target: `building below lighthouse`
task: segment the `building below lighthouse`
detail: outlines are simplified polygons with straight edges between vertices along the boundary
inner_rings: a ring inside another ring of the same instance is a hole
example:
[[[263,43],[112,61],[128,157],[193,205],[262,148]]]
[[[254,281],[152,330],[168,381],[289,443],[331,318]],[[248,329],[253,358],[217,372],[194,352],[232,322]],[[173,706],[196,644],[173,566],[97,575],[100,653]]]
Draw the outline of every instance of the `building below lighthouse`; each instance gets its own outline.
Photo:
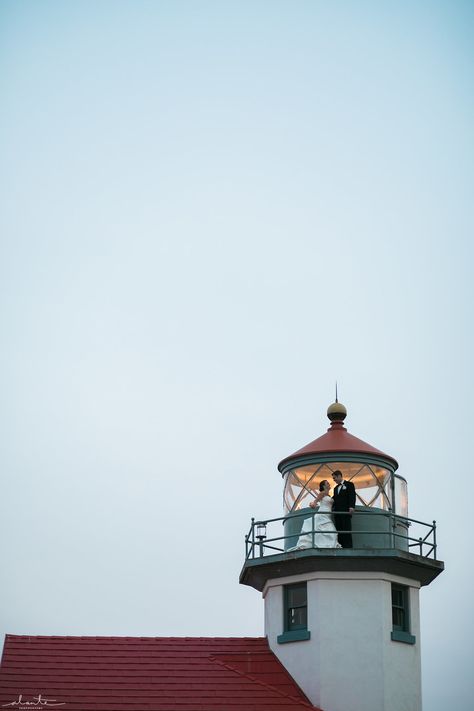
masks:
[[[329,431],[281,461],[278,467],[283,479],[283,516],[253,520],[245,540],[245,558],[239,581],[258,590],[263,595],[265,637],[249,638],[82,637],[6,635],[0,669],[0,708],[25,709],[51,707],[72,711],[294,711],[421,711],[421,670],[419,604],[419,588],[430,584],[445,567],[436,554],[436,527],[408,517],[408,484],[395,459],[350,434],[345,427],[346,408],[338,402],[328,407]]]

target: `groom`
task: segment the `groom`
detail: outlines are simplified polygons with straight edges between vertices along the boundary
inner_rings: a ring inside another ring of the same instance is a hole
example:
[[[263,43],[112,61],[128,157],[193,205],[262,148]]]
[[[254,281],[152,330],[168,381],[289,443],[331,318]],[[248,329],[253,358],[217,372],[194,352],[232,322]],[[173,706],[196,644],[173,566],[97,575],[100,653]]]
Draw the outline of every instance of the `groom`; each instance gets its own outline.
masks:
[[[352,522],[351,517],[355,507],[356,495],[354,486],[351,482],[343,480],[343,473],[339,470],[335,470],[332,475],[335,485],[333,496],[334,505],[332,510],[337,514],[334,516],[335,526],[338,532],[338,540],[343,548],[352,548]],[[346,513],[337,513],[339,512],[348,512]]]

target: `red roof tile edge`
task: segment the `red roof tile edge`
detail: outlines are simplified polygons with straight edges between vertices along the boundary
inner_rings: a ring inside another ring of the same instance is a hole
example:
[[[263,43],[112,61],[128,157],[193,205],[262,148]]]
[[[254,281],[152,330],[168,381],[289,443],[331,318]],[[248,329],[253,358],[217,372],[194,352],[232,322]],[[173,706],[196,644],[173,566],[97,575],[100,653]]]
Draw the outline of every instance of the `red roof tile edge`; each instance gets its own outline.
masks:
[[[210,659],[218,663],[231,671],[249,679],[263,687],[269,689],[283,697],[290,699],[292,702],[300,704],[302,707],[311,709],[314,711],[321,711],[321,710],[313,706],[310,701],[304,701],[301,699],[281,691],[276,686],[269,685],[250,674],[247,674],[236,669],[230,665],[218,659],[218,655],[211,654]],[[302,695],[306,698],[306,696],[294,679],[289,674],[283,665],[281,665],[286,676],[288,676],[292,683],[300,689]]]

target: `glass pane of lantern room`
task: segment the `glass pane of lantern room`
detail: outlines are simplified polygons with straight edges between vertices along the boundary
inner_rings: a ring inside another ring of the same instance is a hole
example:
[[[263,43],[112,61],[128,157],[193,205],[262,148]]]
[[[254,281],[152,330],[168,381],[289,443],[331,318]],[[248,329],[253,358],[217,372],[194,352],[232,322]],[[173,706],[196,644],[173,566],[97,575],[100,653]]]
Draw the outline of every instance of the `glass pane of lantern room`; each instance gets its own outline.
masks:
[[[312,474],[306,477],[306,481],[303,487],[302,487],[300,495],[295,505],[295,509],[307,508],[314,499],[317,492],[316,477],[317,476],[314,472],[314,467],[312,467]],[[299,476],[299,469],[298,474]]]
[[[285,482],[283,498],[284,498],[284,508],[288,511],[292,510],[301,491],[301,484],[297,477],[291,469],[286,475]]]
[[[299,468],[288,472],[286,476],[284,491],[284,504],[285,512],[296,510],[309,505],[309,499],[306,503],[307,498],[313,498],[310,493],[310,484],[311,479],[314,475],[315,465],[308,468]]]
[[[329,462],[309,464],[287,472],[284,490],[284,505],[286,513],[307,507],[318,493],[320,482],[327,479],[331,488],[331,495],[334,491],[334,484],[331,474],[336,470],[340,470],[343,474],[344,479],[353,483],[356,489],[356,505],[365,506],[387,510],[391,508],[391,501],[390,470],[379,466],[366,464],[362,462]]]
[[[408,517],[408,503],[407,484],[406,480],[399,476],[400,475],[395,475],[394,479],[395,483],[395,510],[396,514],[406,517]]]
[[[388,469],[373,465],[366,465],[355,478],[354,482],[358,493],[358,497],[363,505],[386,510],[390,508],[391,495],[390,480],[390,473]]]
[[[284,491],[284,503],[286,512],[297,510],[307,507],[313,501],[319,490],[319,484],[324,478],[331,482],[331,470],[327,464],[316,463],[296,468],[287,474]]]
[[[343,474],[344,479],[350,481],[354,484],[356,491],[356,505],[367,506],[377,508],[386,509],[390,508],[391,495],[390,482],[390,470],[379,466],[365,464],[362,462],[334,462],[330,464],[333,471],[339,469]]]

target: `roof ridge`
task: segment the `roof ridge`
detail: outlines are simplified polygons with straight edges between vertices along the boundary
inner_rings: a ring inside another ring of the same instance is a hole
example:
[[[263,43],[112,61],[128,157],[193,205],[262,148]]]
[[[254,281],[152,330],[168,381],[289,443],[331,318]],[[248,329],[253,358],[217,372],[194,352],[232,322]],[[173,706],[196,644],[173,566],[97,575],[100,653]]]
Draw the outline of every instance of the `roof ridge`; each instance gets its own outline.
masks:
[[[243,677],[247,678],[265,688],[273,691],[282,697],[290,699],[290,700],[314,711],[322,711],[309,702],[307,702],[297,697],[282,691],[276,687],[262,681],[253,675],[240,671],[227,663],[217,658],[219,656],[224,656],[225,652],[221,655],[217,654],[210,654],[209,658],[229,670]],[[282,664],[282,667],[291,679],[294,684],[297,685],[293,678],[288,673]],[[275,656],[269,648],[265,653],[269,653]],[[248,654],[248,652],[244,652],[241,654]]]
[[[52,639],[77,640],[81,639],[90,640],[135,640],[140,641],[147,640],[183,640],[232,641],[236,640],[241,641],[265,641],[267,637],[261,636],[257,637],[243,636],[151,636],[129,635],[46,635],[24,634],[16,634],[6,633],[4,638],[15,639],[34,639],[47,640]]]

